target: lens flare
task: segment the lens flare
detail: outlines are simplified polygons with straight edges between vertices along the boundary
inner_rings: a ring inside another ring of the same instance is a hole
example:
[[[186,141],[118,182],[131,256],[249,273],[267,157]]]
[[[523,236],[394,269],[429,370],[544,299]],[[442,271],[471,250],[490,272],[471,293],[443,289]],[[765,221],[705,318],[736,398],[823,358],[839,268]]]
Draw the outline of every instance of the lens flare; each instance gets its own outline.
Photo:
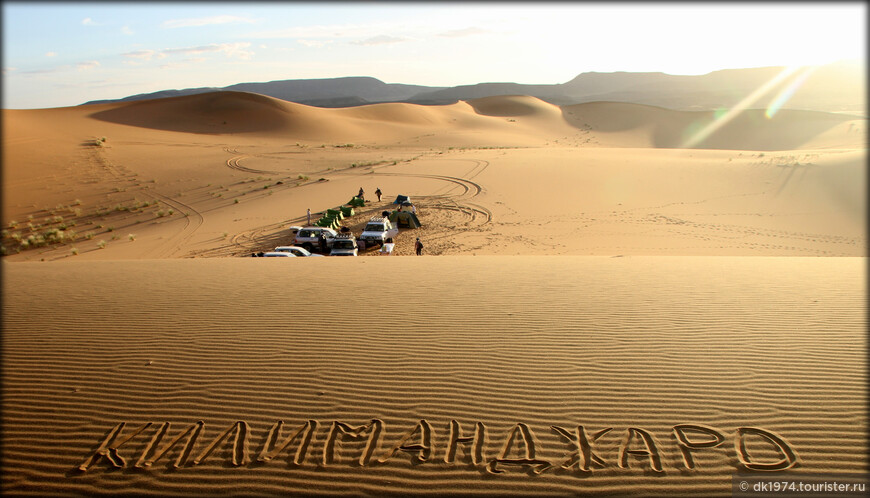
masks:
[[[681,145],[681,148],[691,148],[704,140],[717,130],[733,119],[741,112],[747,109],[750,105],[758,100],[766,93],[796,72],[799,68],[790,66],[785,68],[776,76],[755,90],[749,95],[743,99],[727,112],[720,116],[716,113],[714,120],[702,129],[693,135]]]
[[[810,66],[803,69],[801,73],[785,88],[783,89],[769,105],[765,112],[765,116],[769,119],[773,117],[794,94],[797,89],[802,85],[812,72],[816,70],[817,66]]]

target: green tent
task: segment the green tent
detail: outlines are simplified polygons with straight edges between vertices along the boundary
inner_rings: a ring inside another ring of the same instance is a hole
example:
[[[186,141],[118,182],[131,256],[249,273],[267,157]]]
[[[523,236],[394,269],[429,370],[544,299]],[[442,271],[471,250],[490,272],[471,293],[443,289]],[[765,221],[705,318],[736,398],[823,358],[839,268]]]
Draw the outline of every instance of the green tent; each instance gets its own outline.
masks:
[[[397,227],[402,228],[418,228],[422,226],[417,216],[413,212],[407,211],[393,211],[388,219]]]

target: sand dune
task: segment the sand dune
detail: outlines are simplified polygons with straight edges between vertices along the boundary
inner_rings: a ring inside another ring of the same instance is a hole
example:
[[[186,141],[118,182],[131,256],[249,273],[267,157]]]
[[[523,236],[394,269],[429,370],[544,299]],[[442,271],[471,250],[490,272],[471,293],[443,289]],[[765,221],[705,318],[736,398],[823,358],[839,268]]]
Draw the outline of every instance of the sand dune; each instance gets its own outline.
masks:
[[[684,148],[696,134],[720,120],[725,113],[676,111],[657,107],[611,102],[598,102],[563,107],[566,120],[575,126],[595,130],[610,135],[607,146],[670,148]],[[692,144],[690,148],[730,150],[748,150],[773,151],[814,148],[813,140],[836,127],[851,126],[852,131],[863,120],[854,116],[810,111],[782,110],[768,118],[762,109],[751,109],[737,114],[710,134],[708,138]],[[861,148],[863,139],[860,134],[854,134],[842,145],[849,148]],[[823,148],[828,144],[818,144]]]
[[[484,257],[331,259],[290,263],[282,260],[232,259],[4,264],[4,492],[112,494],[426,494],[553,495],[594,494],[730,496],[732,475],[750,465],[779,465],[786,470],[760,473],[786,478],[797,472],[866,472],[866,365],[863,258]],[[691,470],[674,436],[674,426],[682,426],[688,441],[720,443],[691,450]],[[577,459],[576,432],[580,425],[600,463]],[[121,423],[114,460],[93,455]],[[182,451],[190,432],[165,454],[160,451],[199,421],[204,422],[187,453]],[[366,325],[387,294],[395,297],[372,326]],[[302,282],[323,282],[326,274],[334,285],[303,285],[308,292],[286,292]],[[450,456],[451,426],[461,440]],[[206,451],[222,432],[236,428],[225,440]],[[283,441],[300,428],[304,431],[282,451]],[[734,445],[741,436],[747,453]],[[653,454],[642,436],[651,436]],[[306,321],[317,314],[331,319]]]
[[[95,119],[132,126],[187,133],[212,134],[240,133],[249,134],[276,133],[303,133],[313,137],[330,129],[333,134],[348,132],[335,120],[328,120],[329,112],[318,112],[319,109],[250,93],[240,92],[215,92],[189,96],[143,101],[111,106],[112,108],[93,113],[89,116]]]
[[[770,120],[757,109],[738,114],[689,150],[678,147],[716,121],[714,113],[682,112],[634,104],[592,103],[561,108],[527,96],[492,97],[444,106],[385,104],[342,109],[314,108],[241,92],[220,92],[169,99],[32,111],[4,111],[4,247],[14,253],[29,236],[35,237],[25,248],[41,244],[49,230],[64,230],[64,242],[22,251],[13,259],[64,259],[75,255],[88,259],[245,254],[287,242],[286,226],[299,224],[307,207],[317,213],[345,202],[363,185],[370,193],[379,185],[391,200],[398,192],[415,196],[428,219],[420,233],[429,238],[432,254],[607,254],[861,255],[866,252],[864,172],[866,119],[840,114],[782,110]],[[356,229],[389,205],[383,201],[348,222]]]
[[[3,333],[2,491],[6,494],[262,495],[309,494],[665,495],[730,496],[734,473],[782,477],[826,473],[866,473],[866,250],[866,119],[842,114],[782,110],[770,119],[756,109],[732,117],[610,102],[558,107],[527,96],[490,97],[444,106],[389,104],[325,110],[235,91],[160,100],[3,113]],[[392,257],[284,259],[242,257],[292,242],[291,227],[347,202],[362,186],[369,202],[341,222],[358,235],[369,218],[391,208],[397,194],[411,195],[423,227],[400,231]],[[424,258],[411,257],[416,236],[425,242]]]
[[[94,119],[144,128],[199,134],[290,134],[303,140],[330,137],[334,140],[364,139],[384,141],[396,140],[397,135],[390,125],[430,126],[437,132],[468,128],[489,133],[509,133],[514,128],[540,135],[542,125],[549,129],[550,136],[591,129],[607,134],[617,134],[618,138],[608,142],[608,146],[633,147],[680,148],[696,133],[720,118],[715,112],[676,111],[644,105],[612,102],[600,102],[559,107],[532,97],[522,96],[489,97],[452,105],[426,106],[407,104],[380,104],[340,109],[321,109],[242,92],[215,92],[197,95],[117,104],[87,115]],[[814,138],[838,125],[863,121],[855,116],[809,111],[782,110],[770,118],[758,109],[741,112],[708,138],[691,147],[736,150],[785,150],[801,148]],[[522,118],[507,120],[515,126],[506,126],[504,119],[474,119],[469,112],[488,118]],[[857,133],[848,146],[859,147],[862,139]],[[621,132],[639,131],[643,133],[630,135]],[[527,126],[532,119],[536,126]],[[631,140],[639,135],[642,141]]]

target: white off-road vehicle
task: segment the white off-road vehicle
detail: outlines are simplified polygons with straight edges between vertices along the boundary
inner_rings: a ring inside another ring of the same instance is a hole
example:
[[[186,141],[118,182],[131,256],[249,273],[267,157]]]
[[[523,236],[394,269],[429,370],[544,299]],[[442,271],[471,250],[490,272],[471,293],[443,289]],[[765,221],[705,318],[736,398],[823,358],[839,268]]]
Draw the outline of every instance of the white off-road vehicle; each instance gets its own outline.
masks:
[[[332,247],[335,238],[337,234],[334,230],[322,227],[305,227],[298,231],[294,239],[294,245],[305,249],[310,252],[318,252],[321,250],[319,237],[322,232],[326,236],[327,250]]]
[[[358,256],[358,247],[356,239],[352,233],[340,233],[334,238],[330,255],[331,256]]]
[[[398,228],[393,226],[388,218],[382,217],[373,217],[366,225],[359,239],[364,241],[367,248],[376,244],[383,246],[387,239],[394,238],[398,235]]]

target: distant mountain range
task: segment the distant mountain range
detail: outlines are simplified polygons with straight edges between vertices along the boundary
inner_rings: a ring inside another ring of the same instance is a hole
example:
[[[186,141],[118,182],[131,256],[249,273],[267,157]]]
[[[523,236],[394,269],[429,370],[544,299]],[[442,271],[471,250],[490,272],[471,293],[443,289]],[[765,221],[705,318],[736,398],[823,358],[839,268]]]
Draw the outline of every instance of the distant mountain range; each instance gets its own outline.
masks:
[[[255,93],[292,102],[319,107],[350,107],[377,103],[396,102],[433,105],[448,104],[463,100],[503,95],[529,95],[557,105],[566,105],[599,101],[626,102],[658,106],[678,110],[710,110],[732,107],[756,90],[774,79],[783,71],[782,66],[745,69],[729,69],[696,76],[624,72],[602,73],[593,72],[583,73],[566,83],[533,85],[510,83],[484,83],[451,87],[436,87],[387,83],[371,77],[350,77],[323,79],[286,80],[261,83],[241,83],[221,88],[209,87],[162,91],[125,97],[121,99],[91,101],[82,105],[144,100],[220,91],[238,91]],[[858,64],[841,62],[818,67],[794,88],[792,96],[786,103],[786,108],[838,112],[866,112],[866,70]],[[750,105],[755,108],[764,108],[780,93],[788,91],[790,85],[801,76],[796,72],[791,78],[786,78],[771,88],[765,96]]]

